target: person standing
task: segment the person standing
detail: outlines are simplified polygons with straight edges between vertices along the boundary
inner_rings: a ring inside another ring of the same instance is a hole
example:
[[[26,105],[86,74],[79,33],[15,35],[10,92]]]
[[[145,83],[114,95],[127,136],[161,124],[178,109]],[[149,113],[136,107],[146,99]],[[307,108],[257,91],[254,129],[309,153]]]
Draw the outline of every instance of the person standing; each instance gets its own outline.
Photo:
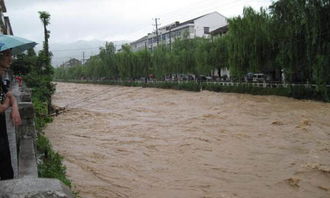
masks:
[[[3,51],[0,52],[0,180],[13,179],[13,171],[11,163],[11,159],[9,147],[5,115],[5,110],[12,106],[11,119],[13,124],[17,126],[21,124],[21,119],[16,99],[12,92],[8,90],[10,89],[3,82],[2,77],[9,68],[12,61],[11,49]]]
[[[13,169],[11,163],[11,159],[8,138],[6,122],[5,114],[4,112],[10,107],[12,107],[10,116],[13,124],[17,126],[21,124],[21,119],[16,99],[12,92],[9,89],[9,82],[4,83],[2,77],[9,68],[12,62],[12,54],[16,55],[17,54],[34,47],[37,43],[23,38],[11,35],[6,35],[0,34],[0,180],[11,179],[14,177]]]

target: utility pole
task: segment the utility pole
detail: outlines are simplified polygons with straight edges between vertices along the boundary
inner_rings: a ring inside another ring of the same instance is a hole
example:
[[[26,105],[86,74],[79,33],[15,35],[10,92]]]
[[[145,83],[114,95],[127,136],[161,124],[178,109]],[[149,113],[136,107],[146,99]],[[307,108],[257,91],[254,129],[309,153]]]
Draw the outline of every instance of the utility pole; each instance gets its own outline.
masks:
[[[159,36],[158,29],[158,25],[161,25],[159,24],[158,24],[158,20],[161,20],[158,18],[153,19],[155,20],[156,33],[156,37],[157,45],[158,47],[159,41]]]
[[[170,52],[172,47],[171,46],[172,41],[171,43],[171,35],[172,33],[171,32],[172,26],[170,26],[169,31],[169,40],[170,50]]]
[[[145,52],[144,63],[146,64],[145,75],[145,83],[149,82],[148,81],[148,68],[149,70],[148,65],[147,60],[148,62],[147,57],[147,53],[149,53],[147,49],[147,44],[145,41]]]
[[[85,52],[83,50],[83,55],[82,64],[84,64],[85,60]]]

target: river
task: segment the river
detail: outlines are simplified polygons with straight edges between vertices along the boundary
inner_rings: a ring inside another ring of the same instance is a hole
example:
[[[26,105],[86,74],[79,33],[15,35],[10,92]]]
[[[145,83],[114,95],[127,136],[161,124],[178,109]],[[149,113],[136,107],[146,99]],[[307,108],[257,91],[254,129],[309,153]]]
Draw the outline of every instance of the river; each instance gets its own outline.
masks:
[[[45,134],[50,140],[55,150],[63,156],[69,177],[83,198],[134,197],[173,197],[192,198],[197,197],[234,198],[276,198],[280,197],[301,198],[330,198],[330,104],[326,103],[275,96],[256,96],[245,94],[219,93],[206,91],[194,92],[149,88],[67,83],[57,83],[56,92],[53,98],[54,105],[62,107],[67,106],[68,111],[55,117],[53,122],[46,127]]]

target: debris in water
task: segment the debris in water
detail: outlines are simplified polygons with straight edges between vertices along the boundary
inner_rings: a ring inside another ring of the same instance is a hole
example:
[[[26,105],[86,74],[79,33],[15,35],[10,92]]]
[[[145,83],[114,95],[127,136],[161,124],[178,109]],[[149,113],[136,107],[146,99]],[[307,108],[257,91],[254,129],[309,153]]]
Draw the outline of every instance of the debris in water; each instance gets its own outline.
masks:
[[[300,179],[298,178],[290,178],[285,180],[290,186],[295,187],[299,187],[299,185]]]

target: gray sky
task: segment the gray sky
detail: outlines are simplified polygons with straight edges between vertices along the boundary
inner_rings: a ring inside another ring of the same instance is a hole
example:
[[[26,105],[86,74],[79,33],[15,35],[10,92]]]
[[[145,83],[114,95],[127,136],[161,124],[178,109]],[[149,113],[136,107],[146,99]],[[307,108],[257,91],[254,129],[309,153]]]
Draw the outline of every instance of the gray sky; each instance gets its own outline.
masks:
[[[136,40],[154,30],[153,18],[158,18],[161,25],[166,25],[175,21],[184,21],[210,12],[217,11],[227,17],[232,17],[241,14],[244,6],[250,6],[256,9],[263,7],[268,7],[272,2],[272,0],[138,0],[38,0],[5,0],[7,11],[6,16],[9,16],[13,30],[14,35],[24,37],[28,39],[33,40],[41,44],[43,40],[43,31],[41,22],[39,18],[38,11],[46,11],[50,13],[51,17],[50,24],[48,28],[51,32],[50,42],[53,43],[73,42],[79,40],[105,40],[109,41],[124,40]]]

